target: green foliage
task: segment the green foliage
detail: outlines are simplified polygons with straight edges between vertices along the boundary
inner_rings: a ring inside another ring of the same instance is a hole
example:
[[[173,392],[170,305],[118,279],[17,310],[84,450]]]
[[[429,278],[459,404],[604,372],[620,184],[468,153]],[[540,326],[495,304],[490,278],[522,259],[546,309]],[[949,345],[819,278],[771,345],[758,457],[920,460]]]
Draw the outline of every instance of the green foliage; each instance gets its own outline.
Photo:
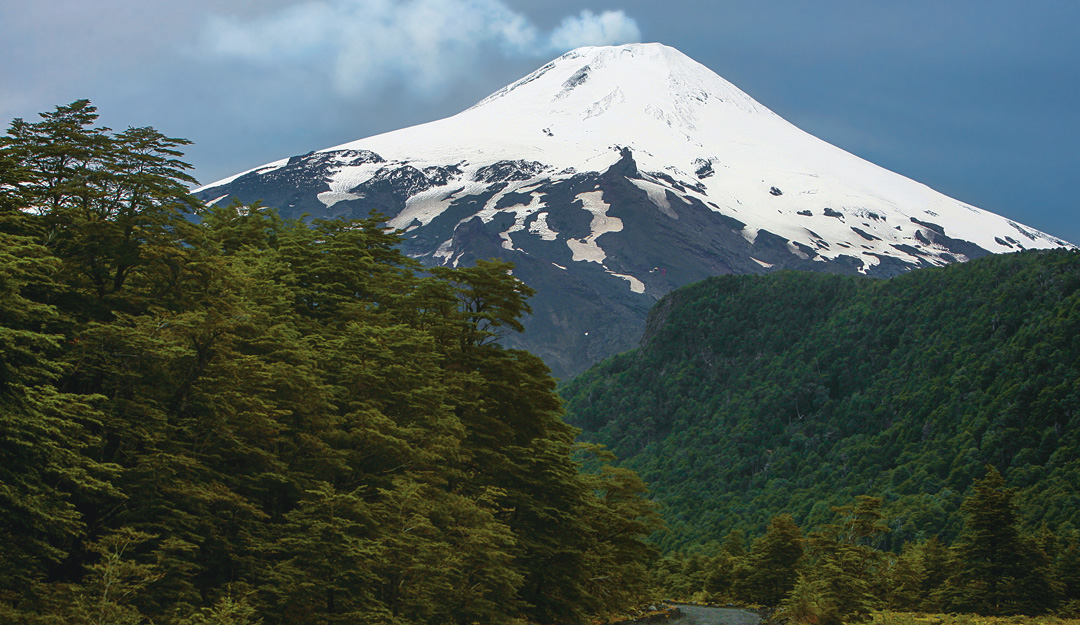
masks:
[[[82,583],[63,585],[54,590],[50,615],[61,622],[76,625],[137,625],[150,622],[135,606],[136,602],[146,594],[153,583],[161,579],[163,575],[155,564],[139,561],[136,552],[146,543],[156,537],[128,528],[122,528],[88,545],[88,550],[97,557],[86,568],[86,573]]]
[[[952,614],[909,612],[886,612],[872,614],[872,623],[876,625],[1076,625],[1080,624],[1080,619],[1073,617],[1062,618],[1051,616],[1038,616],[988,617],[965,614]]]
[[[1021,535],[1014,498],[1014,491],[1006,488],[1002,476],[992,467],[988,467],[986,478],[976,481],[971,495],[963,504],[965,518],[964,528],[955,546],[958,564],[953,579],[949,580],[949,607],[958,611],[993,615],[1004,614],[1038,614],[1054,606],[1055,593],[1050,581],[1050,560],[1036,540]]]
[[[614,456],[605,450],[594,446],[580,446],[581,451],[594,457],[584,475],[587,490],[596,496],[586,498],[585,525],[589,533],[586,565],[586,591],[591,601],[591,612],[601,615],[614,616],[627,613],[640,606],[641,588],[647,588],[653,583],[650,568],[657,555],[655,547],[641,539],[662,528],[663,523],[654,503],[647,499],[647,487],[638,475],[627,469],[611,466]]]
[[[820,528],[831,521],[831,508],[862,494],[882,497],[882,511],[893,519],[880,547],[891,551],[936,535],[952,542],[963,526],[962,500],[987,463],[996,467],[1016,490],[1020,521],[1061,533],[1080,525],[1077,494],[1080,400],[1080,254],[1075,250],[995,255],[960,264],[911,272],[888,281],[795,272],[712,278],[670,294],[655,306],[642,347],[605,361],[561,388],[570,422],[584,429],[584,439],[605,444],[652,485],[668,519],[668,530],[657,538],[666,550],[716,540],[735,529],[760,535],[770,517],[787,512],[804,528]]]
[[[0,519],[0,567],[5,573],[0,579],[0,593],[24,590],[65,558],[65,549],[84,530],[84,522],[73,501],[76,496],[109,492],[106,479],[111,469],[82,453],[98,441],[92,430],[100,418],[98,397],[65,393],[54,385],[62,373],[60,358],[64,338],[48,330],[60,318],[54,308],[26,296],[33,287],[51,289],[57,265],[44,248],[26,237],[0,232],[0,366]]]
[[[203,608],[181,621],[178,625],[260,625],[262,620],[257,617],[257,613],[254,607],[244,599],[235,599],[229,596],[224,596],[211,607]]]
[[[175,249],[175,239],[188,225],[184,215],[194,211],[198,202],[187,193],[186,184],[195,180],[184,171],[191,167],[179,160],[178,148],[190,142],[165,136],[150,128],[132,128],[112,135],[109,128],[95,127],[97,109],[84,99],[42,115],[42,121],[32,124],[16,118],[0,146],[24,175],[18,186],[24,205],[42,213],[37,228],[42,240],[62,263],[66,279],[75,287],[67,292],[71,308],[78,306],[85,317],[100,318],[112,309],[132,311],[146,308],[157,293],[144,293],[142,297],[119,297],[128,280],[137,280],[141,272],[154,265],[172,263],[181,251]]]
[[[746,571],[736,583],[736,594],[751,603],[772,606],[778,605],[794,587],[798,576],[798,568],[804,552],[804,542],[802,533],[789,515],[780,515],[772,519],[764,535],[755,540],[746,558]]]
[[[794,600],[807,595],[817,598],[816,604],[820,612],[819,618],[821,623],[837,623],[864,620],[888,593],[894,591],[889,582],[896,581],[889,574],[889,558],[874,547],[889,528],[882,523],[881,502],[879,498],[859,496],[854,506],[835,508],[837,520],[810,537],[810,562],[807,572],[799,581],[807,587],[794,594]],[[789,608],[796,610],[803,606],[792,603]]]
[[[879,609],[934,612],[946,609],[983,615],[1006,614],[1036,615],[1054,611],[1065,617],[1074,614],[1076,604],[1070,593],[1075,556],[1074,542],[1063,543],[1050,533],[1024,534],[1011,519],[1011,491],[1004,488],[1000,476],[991,470],[963,503],[966,517],[965,530],[950,549],[935,538],[919,543],[908,543],[901,554],[880,550],[889,527],[878,497],[858,496],[852,505],[834,508],[833,522],[805,537],[787,514],[773,518],[766,533],[754,541],[751,551],[736,555],[729,547],[735,540],[698,546],[695,551],[669,554],[657,562],[657,578],[665,595],[682,600],[718,602],[775,608],[771,622],[798,624],[808,623],[837,625],[866,621]]]
[[[660,525],[640,479],[595,447],[581,458],[546,366],[532,354],[499,347],[500,332],[520,330],[531,290],[498,261],[425,271],[398,250],[399,234],[385,229],[381,219],[287,222],[260,205],[201,207],[185,190],[191,178],[177,148],[188,143],[144,128],[116,133],[96,125],[96,109],[80,100],[44,115],[39,123],[16,120],[0,145],[0,275],[0,563],[0,618],[26,622],[223,624],[328,623],[583,623],[592,615],[622,612],[648,598],[652,549],[644,539]]]

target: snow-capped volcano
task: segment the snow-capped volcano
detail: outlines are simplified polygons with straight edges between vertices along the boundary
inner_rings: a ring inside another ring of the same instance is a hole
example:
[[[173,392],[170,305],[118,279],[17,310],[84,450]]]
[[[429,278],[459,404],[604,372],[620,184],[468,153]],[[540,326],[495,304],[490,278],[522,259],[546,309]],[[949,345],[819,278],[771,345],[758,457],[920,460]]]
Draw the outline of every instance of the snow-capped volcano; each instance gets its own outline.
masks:
[[[1069,245],[1061,240],[942,195],[925,186],[863,160],[799,130],[708,69],[674,49],[658,44],[582,48],[566,54],[455,116],[271,163],[196,190],[209,202],[235,197],[247,203],[259,199],[288,216],[365,216],[374,207],[405,233],[405,252],[430,264],[455,264],[495,256],[515,261],[517,275],[538,290],[527,332],[517,343],[541,355],[558,375],[573,374],[601,358],[634,345],[651,303],[669,290],[711,275],[797,268],[888,277],[916,267],[945,264],[991,253]]]

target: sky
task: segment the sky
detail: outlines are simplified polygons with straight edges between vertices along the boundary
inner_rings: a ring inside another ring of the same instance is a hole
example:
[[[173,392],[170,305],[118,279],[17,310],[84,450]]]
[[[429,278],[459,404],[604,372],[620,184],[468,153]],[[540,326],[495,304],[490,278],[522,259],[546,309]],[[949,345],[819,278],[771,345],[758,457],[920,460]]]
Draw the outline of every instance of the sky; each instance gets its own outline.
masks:
[[[797,126],[848,151],[959,199],[1080,245],[1080,36],[1080,3],[1073,0],[905,0],[891,3],[866,0],[621,0],[183,0],[0,0],[0,125],[20,117],[34,122],[38,113],[86,97],[98,107],[102,123],[113,128],[152,126],[169,136],[190,139],[186,157],[200,183],[208,183],[261,164],[452,115],[573,47],[656,41],[672,46],[712,69]]]

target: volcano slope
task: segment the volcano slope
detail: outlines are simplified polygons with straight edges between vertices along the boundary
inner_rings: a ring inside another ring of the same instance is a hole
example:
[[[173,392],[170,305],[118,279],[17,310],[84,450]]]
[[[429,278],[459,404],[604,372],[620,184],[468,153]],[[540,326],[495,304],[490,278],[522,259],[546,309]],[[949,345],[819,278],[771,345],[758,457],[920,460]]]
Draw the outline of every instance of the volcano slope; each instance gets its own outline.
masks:
[[[494,257],[514,262],[516,275],[537,290],[523,336],[505,338],[509,346],[525,348],[541,356],[557,376],[572,376],[603,358],[637,345],[650,307],[670,290],[714,275],[760,273],[789,269],[890,277],[917,267],[937,266],[1000,252],[1068,246],[1059,239],[948,197],[852,155],[798,129],[707,68],[674,49],[657,43],[575,49],[452,117],[273,162],[195,190],[205,203],[261,200],[288,218],[364,217],[376,210],[405,234],[404,252],[426,264],[456,266]]]

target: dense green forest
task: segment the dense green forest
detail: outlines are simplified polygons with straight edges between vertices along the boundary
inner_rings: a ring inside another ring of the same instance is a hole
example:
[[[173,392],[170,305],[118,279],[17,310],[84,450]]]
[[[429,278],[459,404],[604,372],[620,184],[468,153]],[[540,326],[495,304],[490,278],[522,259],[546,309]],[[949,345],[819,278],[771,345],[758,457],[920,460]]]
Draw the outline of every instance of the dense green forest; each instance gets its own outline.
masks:
[[[520,329],[530,291],[504,262],[424,269],[399,251],[399,234],[384,229],[382,219],[290,221],[259,205],[204,205],[186,192],[193,181],[180,151],[188,142],[143,127],[117,132],[100,126],[91,103],[79,100],[30,122],[15,119],[0,147],[0,623],[224,625],[295,623],[463,624],[583,623],[621,614],[658,595],[779,607],[779,622],[833,624],[862,620],[874,609],[976,612],[983,614],[1080,614],[1080,422],[1080,252],[1015,253],[882,280],[787,272],[711,279],[674,292],[656,305],[641,349],[607,360],[564,387],[570,421],[587,434],[566,423],[554,380],[537,356],[499,346],[499,338]],[[669,521],[666,529],[637,472],[644,474]]]
[[[765,532],[748,545],[744,534],[736,529],[719,542],[702,545],[692,551],[668,554],[657,566],[657,578],[668,596],[773,607],[769,621],[775,624],[837,625],[866,621],[874,612],[959,613],[1000,616],[1053,614],[1073,618],[1080,616],[1080,542],[1074,532],[1067,542],[1046,531],[1031,533],[1022,531],[1013,489],[1007,488],[1001,475],[990,466],[961,506],[964,528],[949,547],[936,538],[907,543],[900,552],[884,551],[890,527],[879,497],[859,496],[847,505],[834,508],[831,521],[806,535],[786,513],[772,518]],[[943,622],[939,617],[916,619],[908,622]]]
[[[1028,529],[1044,527],[1065,536],[1080,525],[1080,251],[1051,251],[996,255],[942,268],[923,269],[888,280],[792,272],[712,278],[671,293],[654,308],[642,346],[597,365],[562,388],[569,421],[585,430],[585,439],[605,444],[650,484],[670,526],[658,539],[667,551],[720,539],[735,529],[758,537],[773,516],[788,513],[799,526],[811,530],[832,523],[832,509],[862,495],[879,497],[891,531],[884,535],[882,548],[898,552],[904,545],[937,536],[948,545],[962,532],[962,501],[990,464],[1016,489],[1021,524]]]
[[[98,125],[95,108],[80,100],[44,114],[39,122],[16,120],[0,143],[0,591],[0,622],[63,623],[576,623],[640,602],[653,549],[643,539],[659,525],[640,479],[599,448],[574,443],[576,431],[564,423],[554,381],[538,357],[498,346],[502,332],[520,330],[529,290],[500,262],[425,271],[397,250],[398,237],[379,220],[291,222],[260,206],[203,206],[186,192],[191,179],[179,149],[188,143],[145,127],[116,132]]]

